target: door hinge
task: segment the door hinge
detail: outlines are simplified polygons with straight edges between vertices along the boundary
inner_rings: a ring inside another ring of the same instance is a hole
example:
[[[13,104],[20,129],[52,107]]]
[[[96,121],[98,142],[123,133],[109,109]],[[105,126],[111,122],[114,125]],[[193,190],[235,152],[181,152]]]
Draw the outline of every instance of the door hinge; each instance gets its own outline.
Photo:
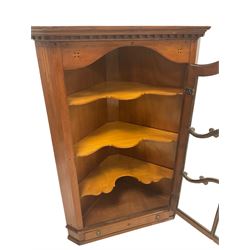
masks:
[[[194,95],[195,90],[192,88],[188,88],[188,87],[184,89],[184,93],[188,95]]]

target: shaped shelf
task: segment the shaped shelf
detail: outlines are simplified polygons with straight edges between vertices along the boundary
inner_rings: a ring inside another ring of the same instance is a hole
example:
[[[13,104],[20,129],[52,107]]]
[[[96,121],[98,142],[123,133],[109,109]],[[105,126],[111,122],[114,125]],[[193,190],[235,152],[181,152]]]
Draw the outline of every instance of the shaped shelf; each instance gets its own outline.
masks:
[[[143,95],[148,94],[160,95],[169,96],[173,96],[183,94],[183,90],[181,88],[177,88],[161,87],[153,85],[144,84],[136,82],[109,81],[107,82],[103,82],[95,85],[83,91],[73,94],[68,97],[68,101],[69,105],[81,105],[89,103],[95,101],[99,99],[108,98],[112,98],[120,100],[129,100],[138,98]]]
[[[89,155],[95,152],[101,148],[107,146],[111,146],[119,148],[128,148],[136,146],[140,142],[144,140],[158,141],[163,142],[172,142],[177,140],[178,134],[176,133],[142,126],[124,122],[117,121],[115,122],[109,122],[100,127],[85,137],[79,142],[75,146],[76,156],[80,157]]]
[[[149,184],[152,182],[157,182],[164,178],[173,179],[173,170],[166,168],[147,162],[130,157],[118,154],[107,157],[104,161],[101,162],[99,166],[92,171],[79,185],[80,195],[81,197],[89,195],[98,195],[102,193],[108,193],[112,191],[115,186],[116,180],[122,177],[127,176],[134,177],[139,181],[145,184]]]

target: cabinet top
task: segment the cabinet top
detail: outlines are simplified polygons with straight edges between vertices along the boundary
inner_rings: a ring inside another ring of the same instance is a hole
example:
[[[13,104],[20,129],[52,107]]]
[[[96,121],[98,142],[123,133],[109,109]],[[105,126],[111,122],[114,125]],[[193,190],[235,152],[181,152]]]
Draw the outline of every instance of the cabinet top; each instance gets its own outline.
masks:
[[[53,41],[51,42],[60,41],[91,41],[114,40],[163,40],[176,39],[195,40],[204,35],[207,30],[210,29],[210,26],[32,26],[31,29],[32,39],[39,41]]]

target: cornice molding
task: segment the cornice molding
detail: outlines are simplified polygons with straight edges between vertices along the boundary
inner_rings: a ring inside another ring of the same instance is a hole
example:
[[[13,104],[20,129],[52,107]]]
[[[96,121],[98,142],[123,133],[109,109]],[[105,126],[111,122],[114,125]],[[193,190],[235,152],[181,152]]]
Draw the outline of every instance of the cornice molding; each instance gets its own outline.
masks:
[[[46,27],[34,26],[31,27],[32,35],[32,39],[39,41],[49,41],[53,42],[62,41],[98,41],[121,40],[169,40],[178,39],[191,40],[195,40],[204,35],[206,31],[211,27],[207,26],[154,26],[156,27],[148,26],[144,26],[139,27],[135,26],[129,27],[108,26],[78,27],[74,26],[70,27]]]

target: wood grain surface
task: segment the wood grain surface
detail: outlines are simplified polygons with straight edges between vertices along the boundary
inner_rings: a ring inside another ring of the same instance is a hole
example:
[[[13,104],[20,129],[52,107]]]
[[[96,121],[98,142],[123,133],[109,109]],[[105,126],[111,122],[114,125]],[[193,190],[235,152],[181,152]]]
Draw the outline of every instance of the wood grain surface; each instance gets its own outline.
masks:
[[[93,86],[86,90],[78,92],[73,94],[68,97],[68,101],[69,105],[81,105],[101,99],[108,98],[112,98],[120,100],[129,100],[136,99],[142,96],[148,94],[168,96],[173,96],[178,95],[183,93],[183,90],[180,88],[171,88],[152,85],[148,84],[144,84],[136,82],[109,81],[105,82],[99,83]]]
[[[76,155],[79,157],[89,155],[95,152],[99,149],[106,146],[111,146],[119,148],[129,148],[135,146],[140,142],[144,140],[149,140],[167,142],[172,142],[177,140],[177,133],[170,132],[156,129],[137,125],[118,121],[114,122],[108,122],[85,137],[79,142],[75,146]]]
[[[110,27],[106,26],[68,27],[38,27],[32,27],[32,37],[35,41],[54,150],[69,235],[69,239],[79,244],[85,243],[169,219],[174,217],[178,204],[194,104],[198,77],[217,73],[217,64],[201,66],[194,65],[197,55],[198,40],[211,27],[205,26],[178,26]],[[193,91],[193,95],[181,92],[187,88]]]
[[[80,183],[79,188],[81,196],[92,195],[98,195],[102,193],[108,193],[112,191],[115,186],[116,180],[122,177],[127,176],[134,177],[139,181],[145,184],[149,184],[152,182],[156,182],[164,178],[172,179],[173,174],[173,170],[166,168],[147,162],[143,161],[130,157],[118,154],[116,154],[108,157],[97,167]]]

